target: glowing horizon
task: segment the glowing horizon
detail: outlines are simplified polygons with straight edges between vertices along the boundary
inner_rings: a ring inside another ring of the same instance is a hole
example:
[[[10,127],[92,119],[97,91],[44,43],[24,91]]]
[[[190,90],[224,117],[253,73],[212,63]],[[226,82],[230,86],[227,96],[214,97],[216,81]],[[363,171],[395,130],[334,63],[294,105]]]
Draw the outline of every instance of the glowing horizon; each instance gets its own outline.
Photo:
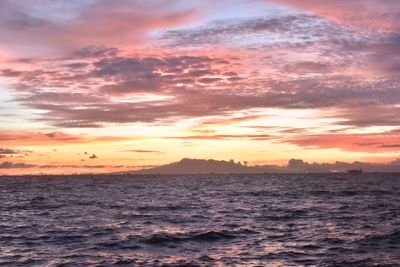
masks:
[[[400,162],[400,29],[400,3],[389,0],[342,0],[333,1],[313,0],[156,1],[123,0],[119,1],[94,0],[72,1],[11,1],[5,0],[0,8],[0,174],[111,172],[132,170],[159,165],[187,158],[246,161],[250,164],[285,164],[291,157],[311,162],[359,161],[381,163]]]

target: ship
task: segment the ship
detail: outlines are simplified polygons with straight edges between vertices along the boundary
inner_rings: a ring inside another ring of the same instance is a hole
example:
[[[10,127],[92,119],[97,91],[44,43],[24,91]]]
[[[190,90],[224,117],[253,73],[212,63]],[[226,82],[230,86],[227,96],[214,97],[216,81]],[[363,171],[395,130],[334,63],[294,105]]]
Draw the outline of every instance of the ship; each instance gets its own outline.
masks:
[[[350,174],[362,174],[363,172],[363,170],[361,169],[356,169],[352,170],[348,170],[347,173]]]

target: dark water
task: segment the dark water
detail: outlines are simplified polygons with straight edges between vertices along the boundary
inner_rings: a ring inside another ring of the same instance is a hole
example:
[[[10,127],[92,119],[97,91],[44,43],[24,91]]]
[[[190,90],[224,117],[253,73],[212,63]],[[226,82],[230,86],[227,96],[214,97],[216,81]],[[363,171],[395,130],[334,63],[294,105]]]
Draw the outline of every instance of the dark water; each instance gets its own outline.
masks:
[[[400,174],[365,174],[361,176],[342,175],[255,175],[219,176],[215,175],[126,177],[58,177],[14,178],[0,177],[0,265],[7,266],[258,266],[400,266]]]

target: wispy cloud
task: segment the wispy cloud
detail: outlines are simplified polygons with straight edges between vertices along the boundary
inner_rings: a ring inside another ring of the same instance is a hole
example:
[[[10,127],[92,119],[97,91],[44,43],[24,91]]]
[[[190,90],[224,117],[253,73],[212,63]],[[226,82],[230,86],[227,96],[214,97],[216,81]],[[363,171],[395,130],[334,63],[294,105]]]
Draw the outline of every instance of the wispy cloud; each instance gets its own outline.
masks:
[[[124,150],[123,152],[139,153],[154,153],[158,154],[163,153],[162,151],[152,150],[135,149],[134,149],[132,150]]]
[[[310,135],[303,135],[295,136],[284,141],[292,143],[302,147],[332,148],[337,148],[349,151],[360,151],[374,153],[395,151],[399,151],[400,133],[397,129],[396,131],[391,131],[379,133],[357,134],[332,134]]]
[[[35,167],[36,166],[32,164],[20,163],[14,163],[6,161],[0,164],[0,169],[23,169]]]
[[[56,132],[42,133],[38,132],[18,131],[2,131],[0,134],[0,144],[4,144],[17,146],[26,145],[24,146],[35,145],[44,145],[65,144],[69,144],[96,143],[96,142],[100,143],[115,142],[119,141],[130,140],[126,137],[118,137],[108,136],[96,137],[77,135],[68,134],[60,132]]]

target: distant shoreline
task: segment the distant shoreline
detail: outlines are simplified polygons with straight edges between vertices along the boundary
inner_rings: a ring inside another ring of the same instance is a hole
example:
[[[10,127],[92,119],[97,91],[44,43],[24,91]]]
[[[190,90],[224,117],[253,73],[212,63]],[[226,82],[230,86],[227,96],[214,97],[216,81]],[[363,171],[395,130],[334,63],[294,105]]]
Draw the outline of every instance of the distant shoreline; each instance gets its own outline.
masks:
[[[300,159],[290,159],[286,165],[248,165],[247,162],[243,162],[231,160],[198,159],[184,158],[179,161],[174,162],[145,169],[133,170],[126,169],[117,171],[106,171],[105,169],[95,171],[91,168],[79,170],[74,173],[62,172],[58,175],[115,175],[119,176],[124,175],[159,175],[163,174],[180,175],[207,174],[207,175],[216,174],[234,175],[243,174],[333,174],[337,173],[341,174],[358,175],[365,173],[400,173],[400,164],[393,162],[389,164],[383,164],[363,162],[354,162],[350,163],[337,161],[333,163],[309,163]],[[52,173],[38,171],[25,174],[17,174],[24,176],[33,176],[53,175]],[[7,176],[11,175],[4,173],[2,175]],[[7,171],[0,169],[3,172]]]
[[[126,177],[133,176],[131,177],[150,176],[165,176],[188,175],[192,176],[194,175],[199,176],[203,175],[212,176],[216,176],[241,175],[245,176],[246,175],[281,175],[321,175],[325,174],[330,175],[345,175],[351,177],[361,177],[366,174],[366,175],[375,174],[400,174],[400,172],[381,172],[365,172],[361,174],[353,175],[355,174],[349,174],[346,172],[311,172],[307,173],[299,172],[293,172],[259,173],[171,173],[159,174],[133,173],[129,174],[125,173],[120,174],[112,173],[93,173],[71,174],[40,174],[18,175],[4,175],[0,174],[0,178],[13,177],[77,177],[94,176],[98,177],[103,176],[122,177]]]

